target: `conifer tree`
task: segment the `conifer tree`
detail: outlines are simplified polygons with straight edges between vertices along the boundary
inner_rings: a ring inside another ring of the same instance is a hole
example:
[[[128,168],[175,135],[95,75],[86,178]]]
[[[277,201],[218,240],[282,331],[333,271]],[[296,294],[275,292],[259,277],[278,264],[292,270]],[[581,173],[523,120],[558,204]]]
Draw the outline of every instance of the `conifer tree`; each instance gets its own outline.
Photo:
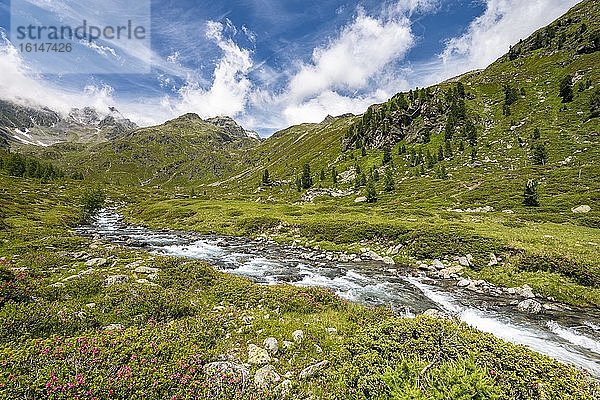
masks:
[[[533,180],[534,179],[529,179],[525,186],[524,193],[524,205],[532,207],[537,207],[541,204],[539,204],[538,183]]]

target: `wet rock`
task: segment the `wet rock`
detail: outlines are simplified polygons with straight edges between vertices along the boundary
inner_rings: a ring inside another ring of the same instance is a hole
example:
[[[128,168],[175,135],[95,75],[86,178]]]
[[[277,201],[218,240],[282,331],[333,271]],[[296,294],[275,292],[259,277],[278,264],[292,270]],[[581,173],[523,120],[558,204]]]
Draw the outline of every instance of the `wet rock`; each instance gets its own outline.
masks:
[[[300,372],[299,377],[301,379],[306,379],[311,377],[315,375],[319,372],[327,367],[329,363],[327,360],[325,360],[318,363],[309,366],[304,369]]]
[[[459,287],[463,287],[461,288],[467,287],[471,285],[472,281],[468,279],[463,279],[459,281],[458,280],[457,285]]]
[[[254,381],[255,386],[261,389],[268,389],[278,383],[281,379],[280,375],[276,372],[274,367],[271,365],[266,365],[255,372]]]
[[[529,299],[518,302],[517,309],[523,312],[526,312],[530,314],[537,314],[541,313],[543,309],[542,304],[532,299]]]
[[[270,363],[271,359],[267,350],[259,347],[251,343],[248,348],[248,363],[258,365]]]
[[[112,285],[125,283],[129,281],[129,277],[126,275],[114,275],[106,278],[104,282],[106,287],[107,286],[111,286]]]
[[[263,341],[263,345],[265,349],[270,352],[270,353],[275,354],[278,352],[279,348],[278,342],[276,338],[272,337],[268,337]]]
[[[99,267],[105,265],[107,262],[108,261],[104,258],[94,258],[85,262],[85,265],[88,267]]]
[[[249,371],[244,365],[226,361],[221,361],[217,362],[214,362],[207,364],[203,367],[203,370],[209,380],[212,384],[220,386],[225,384],[228,385],[236,385],[239,390],[244,391],[248,385],[249,379]]]
[[[443,312],[436,309],[428,309],[422,314],[431,318],[440,319],[451,319],[451,317],[447,314]]]
[[[302,330],[297,330],[292,333],[292,337],[295,343],[301,343],[304,337],[304,334]]]

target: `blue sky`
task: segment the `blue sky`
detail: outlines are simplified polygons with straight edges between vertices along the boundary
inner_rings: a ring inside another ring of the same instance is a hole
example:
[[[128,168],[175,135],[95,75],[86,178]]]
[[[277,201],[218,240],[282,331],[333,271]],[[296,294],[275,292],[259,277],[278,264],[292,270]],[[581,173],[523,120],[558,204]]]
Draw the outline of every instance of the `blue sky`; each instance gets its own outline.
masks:
[[[10,38],[11,2],[0,0],[0,97],[28,103],[40,103],[66,113],[70,107],[93,106],[102,111],[113,105],[141,125],[157,124],[186,112],[195,112],[204,117],[229,114],[248,128],[257,130],[264,136],[295,123],[320,121],[328,114],[361,113],[371,104],[383,101],[400,91],[429,85],[476,68],[483,68],[507,51],[509,46],[555,19],[575,4],[577,0],[378,0],[285,0],[235,0],[209,1],[173,0],[151,1],[151,41],[148,48],[140,49],[138,45],[117,46],[108,41],[97,40],[89,56],[68,64],[86,72],[92,66],[111,66],[109,73],[45,74],[50,64],[23,56]],[[58,19],[76,18],[75,5],[87,5],[89,10],[115,10],[132,3],[120,0],[91,1],[83,0],[20,0],[51,10]],[[146,65],[152,65],[148,73],[118,73],[123,59],[135,71]]]

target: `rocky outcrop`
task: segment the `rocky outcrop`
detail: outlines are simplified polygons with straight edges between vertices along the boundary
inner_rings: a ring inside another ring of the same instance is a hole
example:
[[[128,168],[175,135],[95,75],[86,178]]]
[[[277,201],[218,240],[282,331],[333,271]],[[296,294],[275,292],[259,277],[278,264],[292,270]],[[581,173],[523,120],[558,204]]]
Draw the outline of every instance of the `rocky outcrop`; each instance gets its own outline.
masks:
[[[242,127],[234,120],[227,116],[217,116],[219,117],[210,118],[205,121],[209,123],[223,129],[225,133],[232,137],[237,138],[250,138],[254,139],[259,140],[260,138],[256,132],[246,130]]]

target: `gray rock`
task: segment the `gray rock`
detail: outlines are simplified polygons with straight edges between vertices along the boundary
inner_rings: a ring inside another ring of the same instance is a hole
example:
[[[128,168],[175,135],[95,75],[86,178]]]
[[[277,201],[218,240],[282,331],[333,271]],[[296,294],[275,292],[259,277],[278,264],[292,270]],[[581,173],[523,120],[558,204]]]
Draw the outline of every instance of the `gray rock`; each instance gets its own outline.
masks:
[[[432,266],[438,270],[441,270],[445,269],[445,265],[438,259],[436,259],[432,261]]]
[[[256,371],[254,378],[254,382],[255,386],[261,389],[266,389],[271,387],[281,380],[280,375],[276,372],[274,367],[271,365],[266,365]]]
[[[258,365],[270,363],[271,359],[267,350],[259,347],[251,343],[248,348],[248,363]]]
[[[315,375],[320,371],[324,369],[328,366],[329,362],[326,360],[317,363],[309,366],[304,369],[300,372],[299,377],[301,379],[306,379],[311,377]]]
[[[121,324],[111,324],[104,327],[103,328],[104,331],[119,331],[124,330],[124,326]]]
[[[363,203],[367,202],[367,198],[363,196],[357,198],[353,201],[356,203]]]
[[[293,342],[287,341],[283,341],[282,344],[282,349],[285,350],[289,349],[293,344]]]
[[[458,260],[459,264],[464,267],[468,267],[470,266],[469,259],[468,261],[467,257],[459,257]]]
[[[160,271],[158,268],[154,268],[143,266],[139,266],[133,270],[134,273],[145,274],[155,274],[159,272]]]
[[[591,207],[587,205],[581,205],[577,207],[576,207],[571,210],[574,213],[587,213],[591,211]]]
[[[248,369],[243,365],[231,362],[223,361],[218,362],[214,362],[207,364],[203,367],[203,370],[212,384],[219,386],[223,384],[232,385],[237,385],[238,389],[244,391],[248,384],[250,374]]]
[[[337,329],[333,327],[329,327],[327,328],[326,329],[327,333],[331,335],[337,334]]]
[[[517,309],[523,312],[526,312],[530,314],[537,314],[541,313],[543,309],[542,304],[532,299],[529,299],[518,302]]]
[[[423,314],[423,315],[436,319],[451,319],[451,317],[447,314],[443,312],[436,309],[427,309]]]
[[[292,333],[292,337],[295,343],[301,343],[304,337],[304,334],[302,330],[297,330]]]
[[[85,265],[88,267],[99,267],[105,265],[107,262],[108,261],[104,258],[94,258],[85,262]]]
[[[112,285],[125,283],[129,281],[129,277],[126,275],[114,275],[106,278],[104,282],[106,287],[107,286],[111,286]]]
[[[383,262],[388,265],[395,265],[395,262],[392,257],[386,256],[387,257],[383,257]]]
[[[292,389],[292,382],[288,379],[287,379],[282,382],[276,387],[275,387],[274,391],[284,398],[289,395]]]
[[[535,298],[535,294],[533,292],[532,288],[528,285],[523,285],[522,287],[516,288],[515,289],[515,294],[522,297],[532,299],[530,298]]]
[[[457,285],[459,287],[467,287],[472,284],[471,280],[467,279],[463,279],[459,281],[458,280]]]
[[[489,261],[488,266],[496,266],[498,264],[498,260],[495,254],[494,253],[490,253],[490,263]]]
[[[263,341],[263,345],[265,349],[270,352],[270,353],[275,354],[278,352],[279,348],[278,342],[276,338],[272,337],[268,337]]]

